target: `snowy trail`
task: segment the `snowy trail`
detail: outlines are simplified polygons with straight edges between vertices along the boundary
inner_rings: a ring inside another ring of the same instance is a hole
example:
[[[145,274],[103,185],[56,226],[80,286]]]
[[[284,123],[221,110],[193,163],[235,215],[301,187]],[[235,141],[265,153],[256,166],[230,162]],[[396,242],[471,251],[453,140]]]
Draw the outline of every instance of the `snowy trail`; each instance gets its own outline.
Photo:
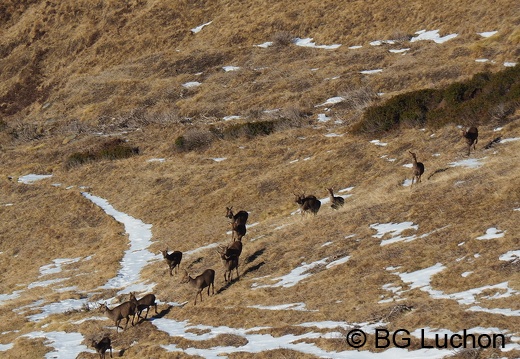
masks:
[[[152,244],[151,239],[152,237],[151,224],[147,224],[124,213],[116,210],[108,201],[102,198],[83,192],[82,195],[104,210],[109,215],[117,221],[123,224],[128,235],[130,243],[130,248],[126,251],[121,263],[121,268],[117,276],[109,280],[102,288],[105,289],[123,289],[117,294],[122,294],[129,293],[133,291],[140,292],[149,291],[153,289],[156,283],[146,285],[141,281],[140,274],[141,270],[150,262],[158,257],[147,249]]]

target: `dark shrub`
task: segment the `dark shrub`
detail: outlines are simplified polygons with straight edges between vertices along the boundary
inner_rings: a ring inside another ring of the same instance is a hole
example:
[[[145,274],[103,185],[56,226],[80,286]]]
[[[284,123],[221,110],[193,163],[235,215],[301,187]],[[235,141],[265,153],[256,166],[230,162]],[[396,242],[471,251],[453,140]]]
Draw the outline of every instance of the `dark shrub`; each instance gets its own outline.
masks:
[[[402,125],[413,126],[420,126],[427,125],[433,127],[438,127],[454,121],[464,124],[475,123],[484,123],[499,118],[503,119],[508,114],[513,113],[520,103],[520,66],[515,66],[493,74],[489,73],[478,73],[467,81],[454,83],[443,89],[430,89],[414,91],[398,95],[388,100],[383,104],[368,107],[364,113],[361,121],[354,126],[353,131],[359,133],[373,133],[390,131]],[[508,111],[497,112],[501,107]]]
[[[74,153],[68,157],[65,163],[66,168],[70,168],[94,161],[103,160],[103,159],[114,160],[126,158],[139,154],[139,148],[128,145],[124,139],[112,139],[103,143],[96,148]]]

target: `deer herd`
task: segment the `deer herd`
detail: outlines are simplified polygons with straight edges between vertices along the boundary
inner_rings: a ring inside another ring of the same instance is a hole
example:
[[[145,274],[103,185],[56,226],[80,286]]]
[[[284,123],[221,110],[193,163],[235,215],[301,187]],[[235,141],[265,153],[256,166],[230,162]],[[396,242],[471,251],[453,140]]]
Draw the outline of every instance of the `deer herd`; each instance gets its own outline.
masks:
[[[242,239],[246,234],[246,226],[249,215],[247,211],[241,210],[234,214],[232,207],[226,207],[226,218],[230,219],[230,224],[232,236],[232,241],[226,245],[220,245],[216,251],[223,265],[224,271],[224,280],[226,284],[232,282],[233,272],[236,271],[236,279],[239,279],[239,261],[243,246]],[[134,326],[141,319],[146,321],[150,307],[154,307],[155,314],[158,314],[155,294],[147,294],[138,300],[134,293],[130,293],[129,300],[109,310],[106,303],[101,304],[99,310],[115,323],[117,333],[123,319],[125,319],[125,326],[121,329],[126,330],[129,321]],[[208,269],[193,278],[185,268],[180,283],[187,283],[196,290],[194,305],[197,305],[197,298],[203,301],[202,291],[207,288],[208,297],[214,293],[215,270]],[[304,192],[300,194],[293,193],[302,215],[311,214],[316,216],[321,206],[321,202],[315,195],[306,195]],[[161,251],[162,255],[168,266],[170,276],[178,273],[183,255],[179,250],[169,253],[167,248]],[[466,140],[468,156],[472,147],[475,151],[478,140],[478,128],[470,127],[462,131],[462,137]],[[108,349],[112,358],[112,351],[111,340],[107,335],[99,341],[92,340],[92,345],[101,358],[105,358],[105,353]],[[413,171],[412,184],[421,182],[421,178],[425,168],[423,162],[418,162],[416,153],[409,151],[412,158],[412,167]],[[345,201],[343,197],[334,195],[333,188],[326,188],[331,208],[337,210],[344,206]],[[145,317],[140,316],[146,310]]]

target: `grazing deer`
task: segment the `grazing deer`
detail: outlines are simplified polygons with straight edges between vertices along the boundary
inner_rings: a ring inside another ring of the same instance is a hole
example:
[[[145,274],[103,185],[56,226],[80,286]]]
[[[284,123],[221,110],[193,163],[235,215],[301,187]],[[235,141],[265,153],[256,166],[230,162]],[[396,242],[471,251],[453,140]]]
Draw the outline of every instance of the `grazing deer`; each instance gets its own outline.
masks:
[[[168,248],[165,249],[167,250],[161,250],[161,252],[167,263],[169,267],[170,275],[171,276],[173,276],[173,269],[176,268],[176,273],[178,273],[178,269],[180,265],[182,258],[182,252],[178,251],[173,251],[172,253],[168,254]]]
[[[184,272],[184,276],[180,283],[188,283],[197,289],[194,306],[197,301],[197,296],[201,295],[200,297],[202,303],[202,290],[207,287],[208,297],[210,294],[210,286],[212,289],[212,294],[214,294],[214,285],[215,271],[212,269],[206,269],[203,273],[194,278],[191,277],[185,269]]]
[[[462,131],[462,135],[466,140],[468,146],[468,150],[467,154],[469,157],[471,148],[473,145],[473,149],[476,150],[476,145],[478,142],[478,131],[477,127],[472,126]]]
[[[109,337],[105,336],[98,342],[93,339],[92,339],[91,343],[94,348],[99,355],[101,359],[105,359],[105,352],[110,349],[110,356],[112,359],[112,350],[111,341]]]
[[[226,217],[231,219],[232,235],[233,240],[238,239],[236,240],[241,240],[246,233],[246,225],[248,218],[248,212],[243,210],[239,211],[235,215],[232,210],[232,206],[230,207],[226,207]]]
[[[327,188],[327,190],[329,193],[329,197],[331,204],[331,208],[336,209],[338,209],[344,205],[345,201],[343,197],[339,196],[334,196],[333,192],[333,188]]]
[[[299,195],[295,194],[296,198],[295,202],[299,205],[302,215],[306,213],[311,213],[315,215],[317,214],[319,210],[321,205],[321,201],[320,201],[313,195],[306,196],[304,192],[303,194]]]
[[[415,153],[409,151],[412,157],[413,161],[413,176],[411,185],[413,185],[414,181],[414,179],[416,183],[421,182],[421,177],[424,172],[424,164],[421,162],[417,162],[417,158]]]
[[[137,300],[137,299],[132,291],[130,294],[130,301],[135,303],[137,307],[136,313],[138,317],[138,321],[141,317],[141,314],[144,309],[148,310],[147,311],[144,318],[146,321],[150,306],[154,306],[155,312],[155,314],[158,314],[157,309],[157,307],[156,298],[154,294],[148,294],[142,297],[141,299]]]
[[[126,322],[123,331],[126,330],[131,315],[132,319],[132,327],[134,324],[134,317],[137,309],[137,305],[133,302],[127,301],[112,309],[109,309],[106,303],[101,304],[100,311],[106,315],[110,319],[114,321],[116,326],[116,333],[120,327],[119,325],[122,319],[126,318]]]

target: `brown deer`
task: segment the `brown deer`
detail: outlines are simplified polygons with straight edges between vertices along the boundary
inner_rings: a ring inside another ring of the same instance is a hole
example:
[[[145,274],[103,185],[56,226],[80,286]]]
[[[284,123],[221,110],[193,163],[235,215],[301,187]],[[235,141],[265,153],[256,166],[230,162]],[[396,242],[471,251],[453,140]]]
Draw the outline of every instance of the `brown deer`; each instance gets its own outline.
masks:
[[[144,318],[146,321],[149,310],[150,306],[154,306],[155,312],[155,314],[158,314],[157,309],[157,307],[156,298],[154,294],[148,294],[142,297],[141,299],[137,300],[134,293],[132,291],[130,294],[130,301],[135,303],[137,307],[136,313],[138,317],[138,321],[141,317],[141,313],[145,309],[147,310]]]
[[[299,205],[302,215],[306,214],[307,213],[311,213],[315,215],[317,214],[319,210],[321,205],[321,201],[320,201],[313,195],[306,196],[304,192],[303,194],[299,195],[295,194],[296,198],[295,202]]]
[[[194,278],[191,277],[185,269],[184,272],[184,276],[180,283],[188,283],[197,289],[194,306],[197,301],[197,296],[201,295],[200,297],[202,303],[202,290],[207,287],[208,297],[210,294],[210,286],[212,289],[212,294],[214,294],[214,285],[215,271],[212,269],[206,269],[203,273]]]
[[[98,342],[93,339],[92,339],[91,343],[94,348],[99,355],[100,359],[105,359],[105,352],[110,349],[110,356],[112,359],[112,350],[111,341],[109,337],[105,336]]]
[[[333,189],[334,188],[327,188],[327,190],[329,193],[329,197],[331,205],[331,208],[336,209],[338,209],[344,206],[345,201],[343,197],[339,196],[334,196]]]
[[[476,145],[478,142],[478,131],[477,127],[472,126],[462,131],[462,135],[466,140],[468,147],[467,156],[468,154],[469,157],[471,148],[473,145],[473,149],[476,150]]]
[[[116,333],[120,327],[119,325],[122,319],[126,319],[125,328],[124,326],[123,331],[126,330],[131,315],[132,319],[132,327],[134,324],[134,317],[137,309],[137,305],[132,302],[128,301],[123,303],[112,309],[109,309],[106,303],[101,304],[100,311],[106,315],[109,319],[113,320],[116,326]]]
[[[415,153],[409,151],[412,157],[413,161],[413,176],[411,185],[414,185],[414,179],[416,183],[421,182],[421,177],[424,172],[425,167],[423,163],[421,162],[417,162],[417,158]]]
[[[219,252],[223,252],[227,260],[228,259],[232,257],[239,257],[241,254],[243,246],[241,240],[237,240],[232,242],[228,245],[226,246],[220,246],[219,248]]]
[[[173,269],[177,268],[176,269],[176,273],[178,273],[178,269],[180,265],[182,258],[182,252],[178,251],[173,251],[172,253],[168,254],[168,248],[165,249],[167,250],[161,250],[161,252],[169,267],[170,276],[173,276]]]
[[[220,256],[225,270],[224,273],[224,278],[225,282],[231,282],[232,276],[232,272],[235,268],[237,274],[237,278],[239,278],[239,273],[238,269],[239,263],[239,256],[235,255],[230,255],[227,247],[221,247],[216,251]],[[237,241],[232,243],[239,242]]]
[[[242,210],[234,214],[232,210],[232,206],[230,207],[226,207],[226,217],[231,219],[232,237],[233,240],[238,239],[236,240],[241,240],[246,233],[246,224],[248,219],[248,215],[249,215],[247,211]]]

